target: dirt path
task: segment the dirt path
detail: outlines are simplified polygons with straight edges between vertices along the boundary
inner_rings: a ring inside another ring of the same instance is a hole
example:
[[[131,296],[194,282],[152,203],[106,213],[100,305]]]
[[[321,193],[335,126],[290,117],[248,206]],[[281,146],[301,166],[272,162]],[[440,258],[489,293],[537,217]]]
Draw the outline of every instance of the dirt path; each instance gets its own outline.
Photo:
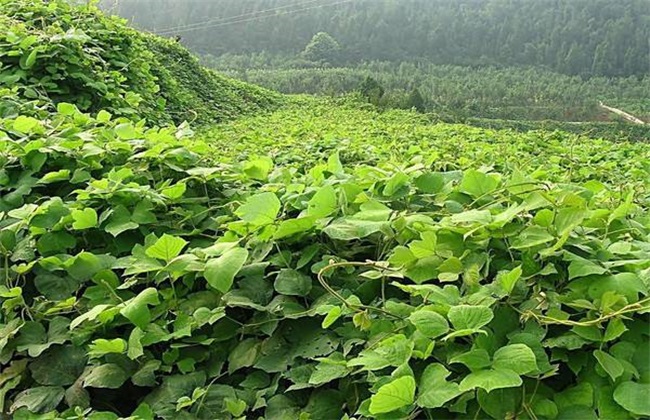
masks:
[[[622,110],[605,105],[601,102],[599,102],[599,106],[604,109],[611,112],[616,114],[631,122],[636,124],[645,125],[646,123],[638,118]]]

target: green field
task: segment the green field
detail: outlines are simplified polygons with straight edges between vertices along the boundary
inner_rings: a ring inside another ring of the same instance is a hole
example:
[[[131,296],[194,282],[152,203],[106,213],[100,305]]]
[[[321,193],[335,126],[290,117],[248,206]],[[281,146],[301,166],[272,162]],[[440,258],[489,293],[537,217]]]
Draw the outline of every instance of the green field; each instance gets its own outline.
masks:
[[[119,19],[105,17],[93,7],[70,8],[64,1],[0,0],[7,17],[0,17],[0,268],[0,404],[3,415],[16,419],[314,419],[638,419],[650,417],[650,213],[650,146],[609,137],[594,139],[561,131],[490,129],[441,122],[429,115],[400,110],[384,111],[352,99],[288,97],[206,71],[179,45],[127,29]],[[77,76],[86,84],[68,83]]]
[[[538,68],[502,68],[492,67],[476,68],[433,64],[426,62],[369,62],[346,68],[326,67],[300,68],[300,64],[292,64],[291,57],[276,57],[261,54],[249,56],[202,57],[202,61],[208,66],[242,80],[288,94],[311,94],[337,96],[356,91],[367,76],[374,79],[386,90],[379,104],[389,108],[409,108],[408,95],[415,87],[422,94],[425,110],[463,121],[470,118],[503,119],[537,121],[550,120],[571,122],[588,121],[610,121],[616,118],[598,107],[599,101],[625,110],[645,120],[650,120],[650,103],[647,93],[650,89],[650,78],[624,77],[615,78],[597,77],[586,78],[561,74]]]

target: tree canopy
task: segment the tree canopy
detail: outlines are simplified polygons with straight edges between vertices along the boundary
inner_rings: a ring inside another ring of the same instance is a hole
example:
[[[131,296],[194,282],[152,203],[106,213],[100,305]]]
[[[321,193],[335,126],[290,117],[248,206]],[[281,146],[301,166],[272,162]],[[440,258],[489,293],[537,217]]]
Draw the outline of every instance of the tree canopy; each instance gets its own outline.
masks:
[[[217,1],[189,0],[102,0],[102,6],[132,20],[136,26],[159,32],[164,29],[167,35],[182,35],[184,43],[197,52],[218,56],[225,53],[246,54],[265,51],[270,54],[298,55],[316,34],[318,40],[326,40],[321,32],[329,34],[341,44],[340,59],[345,64],[371,60],[402,61],[426,59],[436,64],[517,66],[540,66],[571,75],[639,76],[649,72],[650,5],[647,0],[516,0],[379,0],[344,3],[324,0],[309,9],[296,0],[221,0]]]
[[[302,53],[302,57],[310,61],[329,63],[334,64],[337,60],[341,48],[339,44],[332,36],[325,32],[319,32],[313,37]]]

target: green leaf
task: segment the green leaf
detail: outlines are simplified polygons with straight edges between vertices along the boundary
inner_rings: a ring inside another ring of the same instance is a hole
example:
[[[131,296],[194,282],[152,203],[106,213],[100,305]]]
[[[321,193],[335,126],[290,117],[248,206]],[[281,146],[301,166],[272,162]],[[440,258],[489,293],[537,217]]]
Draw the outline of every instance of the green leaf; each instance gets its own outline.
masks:
[[[601,328],[595,325],[591,325],[587,326],[575,326],[570,330],[586,340],[598,342],[602,341],[602,333]]]
[[[571,261],[568,268],[569,276],[570,280],[580,277],[584,277],[592,275],[598,275],[603,274],[607,272],[607,270],[599,264],[590,260],[581,257],[573,254],[567,253],[565,258]]]
[[[244,265],[248,257],[248,250],[241,248],[234,248],[227,251],[218,258],[209,260],[206,264],[205,268],[204,275],[209,285],[213,288],[223,293],[228,292],[231,288],[235,277]]]
[[[460,225],[464,224],[475,225],[483,225],[491,223],[493,219],[491,212],[488,210],[478,210],[474,209],[459,213],[453,214],[450,219],[453,224]]]
[[[482,370],[471,373],[462,380],[459,389],[463,392],[478,388],[484,389],[489,392],[495,389],[515,387],[522,385],[523,381],[517,373],[511,370],[503,369],[491,369],[487,370]]]
[[[150,257],[160,259],[165,261],[168,263],[180,254],[183,249],[188,243],[184,239],[166,234],[165,234],[157,240],[153,245],[146,249],[146,255]]]
[[[557,212],[554,223],[558,236],[561,236],[571,231],[580,225],[583,221],[587,215],[586,211],[579,208],[562,208]]]
[[[581,382],[575,386],[566,388],[561,392],[555,393],[554,398],[558,408],[562,411],[569,407],[578,406],[592,407],[594,400],[594,390],[592,386],[589,382]]]
[[[144,402],[148,404],[155,413],[159,416],[163,413],[167,412],[166,418],[175,418],[178,414],[175,410],[175,403],[183,396],[190,396],[195,389],[205,385],[206,376],[205,372],[195,372],[185,375],[178,375],[164,376],[161,384],[152,392],[144,398]]]
[[[127,355],[129,359],[134,360],[145,354],[144,353],[144,349],[142,345],[142,340],[145,335],[144,331],[137,327],[131,331],[128,339],[127,346],[128,346]]]
[[[336,220],[325,228],[323,232],[333,239],[348,241],[363,238],[383,230],[389,229],[389,223],[381,221],[372,221],[360,220],[349,218],[342,218]]]
[[[15,341],[16,350],[21,352],[27,350],[30,357],[36,358],[55,344],[62,344],[70,338],[67,332],[69,322],[66,318],[58,317],[50,322],[49,334],[46,334],[44,325],[35,321],[27,321],[20,330],[20,334]],[[0,375],[0,385],[2,382],[2,375]],[[23,359],[26,364],[27,359]]]
[[[115,389],[120,388],[129,377],[129,376],[121,367],[116,364],[108,363],[110,364],[105,364],[94,367],[87,376],[83,379],[83,386],[86,387],[102,388]]]
[[[241,416],[245,411],[247,407],[246,402],[240,399],[226,398],[224,399],[225,407],[226,411],[236,417]]]
[[[24,37],[20,43],[19,44],[19,48],[22,49],[27,49],[39,40],[39,37],[35,35],[31,35]]]
[[[262,403],[267,405],[263,418],[267,419],[288,420],[307,420],[308,418],[301,415],[301,409],[295,401],[283,394],[279,394],[273,396],[264,402]]]
[[[95,358],[101,357],[108,354],[114,353],[121,354],[125,352],[127,345],[125,340],[118,338],[109,340],[105,339],[97,339],[92,342],[89,346],[88,356]]]
[[[531,407],[534,413],[538,416],[545,418],[553,419],[558,416],[558,409],[555,403],[548,399],[535,399]]]
[[[337,419],[342,418],[341,415],[342,408],[346,403],[346,395],[338,390],[328,389],[320,389],[313,392],[310,397],[307,405],[301,414],[302,418],[306,418],[305,414],[308,414],[310,419]]]
[[[413,324],[420,333],[429,338],[436,338],[448,332],[449,330],[449,325],[446,319],[441,315],[431,310],[422,309],[413,312],[409,317],[409,321]]]
[[[136,206],[131,217],[134,222],[140,224],[151,224],[156,223],[157,219],[156,215],[151,211],[154,207],[152,203],[146,199],[139,202]]]
[[[474,349],[467,352],[461,354],[450,359],[448,363],[461,363],[468,367],[471,371],[483,369],[490,366],[491,362],[489,353],[483,349]]]
[[[73,104],[68,103],[64,102],[61,102],[57,104],[57,112],[62,115],[71,116],[75,115],[78,111],[77,107]]]
[[[31,69],[35,64],[36,62],[39,50],[38,48],[33,48],[29,53],[25,52],[21,57],[19,61],[19,64],[22,69],[25,70]]]
[[[536,357],[532,349],[524,344],[513,344],[500,348],[494,353],[493,360],[493,368],[509,370],[513,371],[520,375],[530,373],[538,370],[536,361]]]
[[[81,210],[74,209],[71,213],[74,220],[72,227],[76,230],[80,230],[92,228],[96,227],[98,224],[98,218],[97,214],[95,210],[91,208],[86,208]]]
[[[316,218],[310,217],[302,217],[304,218],[291,219],[283,221],[280,224],[274,235],[274,239],[280,239],[294,235],[299,233],[303,233],[308,231],[312,229],[315,225]]]
[[[489,175],[479,171],[470,169],[470,170],[465,171],[462,181],[459,187],[460,191],[468,194],[475,198],[478,198],[494,191],[498,186],[501,180],[494,174]]]
[[[417,402],[418,406],[426,408],[438,408],[443,406],[444,404],[462,394],[457,383],[445,381],[451,373],[441,364],[435,363],[426,367],[420,379],[420,383],[418,387],[419,391]]]
[[[348,362],[348,366],[362,366],[368,370],[375,370],[382,369],[389,366],[400,366],[408,362],[413,352],[414,343],[401,334],[398,334],[382,340],[375,348],[363,350],[358,357],[353,359]]]
[[[420,259],[435,255],[436,253],[437,237],[434,231],[425,231],[420,234],[421,240],[412,241],[409,245],[409,249],[416,258]]]
[[[488,324],[494,317],[492,310],[485,306],[456,305],[451,308],[448,313],[448,317],[452,324],[456,330],[476,330]]]
[[[311,278],[295,270],[289,269],[282,269],[275,279],[274,286],[275,290],[282,295],[299,296],[307,296],[311,290],[312,286],[312,282]]]
[[[112,117],[111,113],[105,110],[100,110],[97,114],[96,118],[98,122],[100,122],[105,123],[110,121]]]
[[[116,126],[114,130],[118,137],[123,140],[130,140],[135,139],[138,135],[132,123],[123,123]]]
[[[33,132],[35,128],[40,127],[40,121],[32,117],[24,116],[21,115],[16,118],[13,123],[13,130],[25,134],[29,134]]]
[[[371,397],[369,411],[373,414],[379,414],[391,412],[406,406],[413,404],[414,400],[416,384],[415,379],[411,376],[403,376],[387,384],[380,387],[376,394]]]
[[[650,384],[646,383],[638,383],[629,381],[619,384],[614,392],[614,399],[617,403],[628,411],[638,416],[650,416]]]
[[[86,321],[92,321],[96,319],[105,311],[113,307],[114,305],[105,304],[101,304],[93,307],[87,312],[80,315],[72,320],[70,324],[71,331]]]
[[[607,353],[601,350],[595,350],[593,353],[599,364],[611,378],[613,382],[624,373],[624,368],[622,364],[614,357]]]
[[[55,385],[59,386],[72,385],[83,371],[87,360],[85,352],[82,348],[69,345],[52,347],[35,360],[29,366],[33,379],[40,385]]]
[[[399,172],[393,175],[389,180],[386,185],[383,191],[383,196],[391,196],[407,185],[410,179],[408,175],[403,173]]]
[[[518,280],[520,279],[523,272],[521,265],[508,272],[502,272],[498,273],[496,281],[504,292],[509,295],[514,288]]]
[[[512,243],[511,248],[519,250],[527,249],[547,243],[555,239],[553,235],[550,234],[546,228],[538,226],[529,226],[520,233]]]
[[[160,360],[149,360],[136,372],[133,375],[131,379],[134,385],[144,387],[150,387],[155,385],[156,381],[155,371],[159,369],[162,363]]]
[[[39,179],[39,184],[49,184],[64,181],[70,180],[70,170],[66,169],[56,171],[52,172],[48,172]]]
[[[21,407],[26,407],[31,413],[44,413],[49,412],[55,409],[63,399],[65,392],[64,388],[59,386],[44,386],[40,387],[34,387],[23,391],[16,396],[10,410],[12,413]]]
[[[340,174],[344,173],[344,169],[339,157],[339,152],[337,151],[329,156],[327,163],[327,170],[332,173],[335,174]]]
[[[582,347],[589,342],[576,334],[569,333],[556,337],[552,337],[544,340],[544,346],[550,348],[565,348],[569,350],[574,350],[578,349]]]
[[[620,419],[629,417],[629,413],[615,401],[613,396],[615,388],[613,385],[603,385],[598,386],[595,390],[595,398],[594,398],[600,419]]]
[[[445,178],[443,174],[437,173],[427,173],[422,175],[415,180],[415,185],[417,189],[424,193],[429,194],[435,194],[441,192],[445,185]]]
[[[521,407],[521,392],[518,388],[495,389],[489,393],[483,390],[478,390],[477,395],[479,404],[482,410],[488,414],[493,419],[506,419],[515,418]]]
[[[176,200],[181,198],[185,193],[187,188],[186,184],[181,182],[164,188],[161,190],[161,194],[166,197],[172,200]]]
[[[323,320],[321,325],[323,329],[329,328],[333,323],[337,321],[342,314],[342,310],[340,306],[333,306],[329,311],[326,316]]]
[[[627,328],[624,322],[621,318],[614,318],[608,323],[603,339],[605,342],[614,340],[622,335],[627,329]]]
[[[322,362],[317,365],[315,369],[312,373],[309,379],[309,383],[313,385],[318,386],[326,384],[331,382],[337,379],[345,377],[349,374],[349,369],[344,365],[336,364],[334,363]]]
[[[639,301],[639,293],[647,294],[648,290],[648,286],[641,280],[636,273],[619,273],[614,275],[595,278],[588,278],[589,282],[588,295],[593,299],[601,299],[606,292],[614,292],[626,297],[630,303]]]
[[[260,348],[259,343],[256,339],[250,338],[239,343],[228,355],[228,371],[231,373],[236,371],[242,368],[252,366],[255,362],[259,353]]]
[[[80,281],[84,281],[88,280],[94,276],[99,272],[105,269],[111,268],[114,261],[112,257],[105,255],[97,255],[87,252],[82,252],[74,257],[67,260],[64,265],[69,275],[76,280]]]
[[[115,206],[109,220],[105,227],[105,231],[116,237],[122,233],[129,230],[137,229],[139,226],[138,224],[131,220],[131,215],[129,211],[123,206]]]
[[[147,288],[141,292],[135,297],[126,302],[126,305],[119,312],[128,319],[135,325],[144,331],[151,320],[151,314],[147,305],[159,305],[158,292],[155,288]]]
[[[307,211],[307,215],[317,218],[322,218],[330,216],[338,211],[338,201],[335,189],[331,186],[328,185],[319,189],[316,193],[310,200],[308,203]]]
[[[66,232],[60,231],[55,232],[50,232],[46,233],[40,237],[36,244],[37,249],[41,255],[48,255],[61,253],[76,246],[76,239],[71,235]]]
[[[604,418],[599,417],[593,408],[589,407],[581,406],[572,406],[559,410],[558,420],[573,420],[577,419],[584,420],[604,420]]]
[[[13,251],[16,244],[16,235],[13,231],[9,230],[0,230],[0,250],[4,255],[8,252]]]
[[[273,160],[268,157],[262,157],[256,159],[245,162],[243,170],[248,177],[252,179],[263,181],[267,179],[270,172],[273,168]]]
[[[20,383],[22,378],[19,376],[14,376],[10,378],[6,378],[6,380],[1,381],[0,394],[0,406],[5,410],[5,401],[7,393],[15,389]]]
[[[63,300],[71,296],[80,286],[79,281],[69,276],[63,276],[49,273],[46,273],[35,276],[34,280],[34,284],[37,290],[46,298],[53,301],[58,301]]]
[[[267,192],[255,195],[248,198],[245,203],[236,210],[235,214],[243,220],[255,226],[264,226],[274,222],[281,208],[281,203],[275,194],[270,192]]]

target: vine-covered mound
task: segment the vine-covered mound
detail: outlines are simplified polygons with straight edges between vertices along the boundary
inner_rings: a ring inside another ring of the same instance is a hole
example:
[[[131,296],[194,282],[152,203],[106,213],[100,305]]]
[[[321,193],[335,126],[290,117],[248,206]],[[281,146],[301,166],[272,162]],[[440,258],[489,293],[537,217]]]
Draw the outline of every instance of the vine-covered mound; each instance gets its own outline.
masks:
[[[145,117],[156,124],[172,121],[195,120],[201,123],[219,121],[248,112],[254,112],[270,107],[279,101],[280,96],[269,91],[222,77],[201,67],[190,53],[177,43],[151,35],[138,32],[126,26],[123,19],[103,15],[95,6],[72,6],[65,0],[0,0],[0,87],[11,87],[18,97],[29,100],[35,99],[54,106],[60,102],[74,103],[83,111],[96,112],[103,109],[117,115],[135,118]],[[15,110],[18,105],[6,99],[0,99],[0,113],[7,115]]]

